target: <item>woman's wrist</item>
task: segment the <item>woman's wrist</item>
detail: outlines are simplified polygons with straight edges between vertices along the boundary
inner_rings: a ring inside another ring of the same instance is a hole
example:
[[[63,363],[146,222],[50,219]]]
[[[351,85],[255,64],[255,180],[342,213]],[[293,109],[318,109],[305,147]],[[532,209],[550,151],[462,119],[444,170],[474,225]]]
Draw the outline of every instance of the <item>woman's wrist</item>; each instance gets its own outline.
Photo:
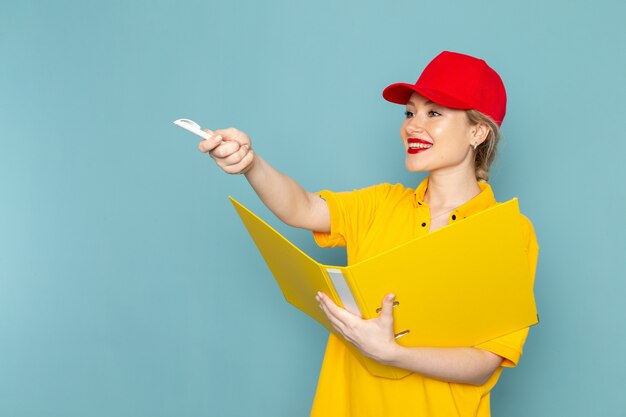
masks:
[[[250,174],[251,175],[255,175],[252,172],[261,162],[257,164],[257,160],[261,158],[255,153],[252,160],[248,166],[240,173],[244,175],[248,178]]]
[[[384,365],[395,366],[400,362],[400,358],[403,356],[403,352],[406,348],[398,344],[394,341],[386,350],[377,361]]]

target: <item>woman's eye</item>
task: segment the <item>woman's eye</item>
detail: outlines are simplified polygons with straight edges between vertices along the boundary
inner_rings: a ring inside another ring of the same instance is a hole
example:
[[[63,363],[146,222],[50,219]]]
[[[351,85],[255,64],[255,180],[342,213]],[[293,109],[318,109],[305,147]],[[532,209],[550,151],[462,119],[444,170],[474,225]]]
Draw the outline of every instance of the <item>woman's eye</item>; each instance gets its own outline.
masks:
[[[436,111],[432,110],[428,112],[429,117],[434,117],[442,115]]]
[[[408,119],[413,117],[414,115],[413,113],[409,111],[405,111],[404,114],[405,114],[405,118]]]

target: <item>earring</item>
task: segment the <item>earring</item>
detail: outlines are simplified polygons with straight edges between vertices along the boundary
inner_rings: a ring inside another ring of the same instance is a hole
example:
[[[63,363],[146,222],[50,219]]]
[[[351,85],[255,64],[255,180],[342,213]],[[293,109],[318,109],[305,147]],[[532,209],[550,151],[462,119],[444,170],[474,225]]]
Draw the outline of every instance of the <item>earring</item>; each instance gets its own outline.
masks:
[[[474,143],[472,146],[475,151],[478,145],[478,143]]]

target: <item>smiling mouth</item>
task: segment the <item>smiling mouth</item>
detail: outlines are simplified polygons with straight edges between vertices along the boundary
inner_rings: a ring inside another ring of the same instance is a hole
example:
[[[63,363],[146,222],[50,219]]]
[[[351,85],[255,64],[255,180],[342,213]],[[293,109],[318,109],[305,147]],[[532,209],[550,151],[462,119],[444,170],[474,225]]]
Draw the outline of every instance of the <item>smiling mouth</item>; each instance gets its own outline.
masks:
[[[422,152],[427,150],[431,148],[433,145],[432,143],[418,138],[410,138],[407,140],[408,144],[408,153],[410,154],[414,154]]]

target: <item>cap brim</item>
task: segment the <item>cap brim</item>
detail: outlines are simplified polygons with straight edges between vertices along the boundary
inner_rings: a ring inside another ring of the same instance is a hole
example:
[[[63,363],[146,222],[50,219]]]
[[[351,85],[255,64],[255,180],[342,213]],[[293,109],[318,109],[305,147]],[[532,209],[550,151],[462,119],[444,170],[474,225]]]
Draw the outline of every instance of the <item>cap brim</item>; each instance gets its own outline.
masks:
[[[398,104],[407,104],[412,94],[417,93],[425,97],[431,101],[442,106],[457,109],[471,109],[471,106],[442,92],[429,89],[416,85],[404,83],[396,83],[390,85],[383,90],[383,97],[388,101]]]

